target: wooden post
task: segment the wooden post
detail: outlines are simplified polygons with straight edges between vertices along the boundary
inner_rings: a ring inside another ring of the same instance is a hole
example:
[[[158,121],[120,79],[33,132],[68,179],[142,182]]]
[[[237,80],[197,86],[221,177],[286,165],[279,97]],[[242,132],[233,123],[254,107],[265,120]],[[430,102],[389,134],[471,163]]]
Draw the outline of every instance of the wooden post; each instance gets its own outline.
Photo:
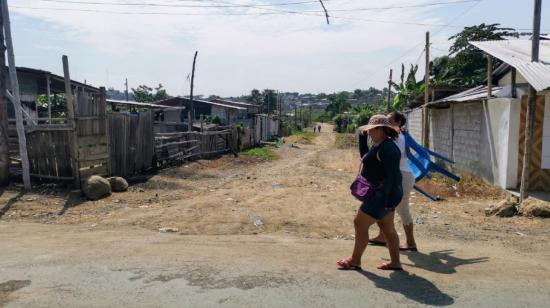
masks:
[[[492,84],[493,64],[493,59],[491,55],[487,54],[487,89],[488,87],[487,97],[490,98],[492,97],[492,88],[493,84]]]
[[[203,119],[203,114],[201,114],[200,117],[200,131],[203,132],[203,123],[204,117]]]
[[[1,0],[1,12],[5,36],[5,41],[7,49],[7,54],[9,66],[9,74],[11,83],[11,87],[13,99],[12,102],[14,106],[16,118],[16,125],[17,129],[22,168],[22,176],[25,189],[31,190],[30,171],[25,132],[23,120],[23,110],[21,104],[15,61],[13,45],[11,35],[11,28],[7,0]]]
[[[64,76],[65,90],[67,113],[67,122],[68,126],[72,128],[69,140],[69,151],[71,155],[71,164],[73,171],[73,175],[74,183],[75,187],[80,188],[80,172],[78,156],[78,148],[77,133],[78,135],[75,119],[75,105],[70,76],[68,57],[63,54],[62,59]]]
[[[125,95],[126,101],[129,101],[129,95],[128,84],[128,80],[129,79],[125,78]]]
[[[195,111],[195,105],[193,99],[194,83],[195,67],[198,51],[196,51],[194,57],[192,69],[191,81],[190,90],[190,99],[191,103],[193,120],[196,118]]]
[[[429,147],[429,113],[428,109],[429,97],[429,91],[430,85],[429,78],[430,50],[430,36],[429,32],[426,32],[425,55],[425,66],[424,87],[425,85],[424,94],[423,117],[423,132],[422,136],[424,141],[422,142],[424,147]]]
[[[529,85],[528,100],[526,115],[525,143],[523,162],[520,185],[520,203],[523,202],[526,196],[526,191],[529,185],[529,177],[531,158],[532,141],[534,132],[534,127],[537,90],[531,85]],[[532,47],[531,58],[532,62],[539,62],[539,55],[541,11],[542,1],[540,0],[535,0],[534,10]]]
[[[517,92],[516,69],[514,68],[512,68],[511,73],[511,92],[512,98],[517,98]]]
[[[52,119],[51,105],[51,82],[49,74],[47,75],[46,76],[46,90],[47,94],[48,112],[48,116],[49,118]],[[51,120],[50,120],[49,122],[51,125]]]
[[[192,129],[193,125],[191,115],[191,111],[188,111],[188,131],[191,132],[194,130]]]
[[[387,103],[387,112],[389,113],[391,110],[391,95],[392,79],[392,75],[393,71],[391,68],[390,71],[388,85]]]
[[[295,103],[294,108],[294,125],[296,129],[297,127],[297,106]]]
[[[9,168],[10,164],[9,149],[8,124],[7,102],[6,93],[7,86],[4,72],[0,76],[0,185],[3,186],[9,184]],[[4,37],[3,20],[0,13],[0,71],[3,72],[6,70],[5,65],[5,55],[6,49],[4,43]]]

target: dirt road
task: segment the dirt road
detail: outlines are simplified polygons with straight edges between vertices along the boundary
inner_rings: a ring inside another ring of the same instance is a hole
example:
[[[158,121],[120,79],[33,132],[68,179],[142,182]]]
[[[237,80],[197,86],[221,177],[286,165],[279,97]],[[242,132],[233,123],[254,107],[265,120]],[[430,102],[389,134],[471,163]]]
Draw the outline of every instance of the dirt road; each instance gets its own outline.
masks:
[[[420,252],[402,254],[406,273],[390,273],[376,270],[375,266],[388,256],[384,247],[369,247],[363,260],[365,272],[343,272],[335,269],[335,259],[348,256],[352,247],[352,218],[358,205],[349,195],[348,187],[356,172],[358,155],[354,149],[338,149],[334,147],[334,136],[329,127],[324,127],[322,134],[311,142],[306,141],[276,149],[279,159],[267,162],[248,157],[224,157],[215,161],[202,161],[162,171],[144,183],[133,185],[129,191],[95,202],[87,202],[64,191],[45,188],[39,194],[20,194],[14,190],[5,190],[0,199],[3,215],[0,220],[0,307],[115,306],[164,307],[257,306],[262,307],[299,306],[341,307],[442,305],[497,307],[545,307],[550,300],[550,245],[547,240],[550,233],[550,221],[520,217],[505,219],[484,216],[481,209],[496,201],[464,196],[437,203],[429,202],[414,194],[413,201]],[[178,228],[178,233],[158,233],[160,227]],[[263,223],[258,226],[253,223],[259,219]]]

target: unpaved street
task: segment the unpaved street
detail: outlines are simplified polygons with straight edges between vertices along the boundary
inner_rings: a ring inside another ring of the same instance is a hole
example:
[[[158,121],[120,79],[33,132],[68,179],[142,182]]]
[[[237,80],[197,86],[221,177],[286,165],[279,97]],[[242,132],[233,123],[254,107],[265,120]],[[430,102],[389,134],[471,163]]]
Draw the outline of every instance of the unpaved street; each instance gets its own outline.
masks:
[[[484,217],[482,210],[495,201],[487,196],[473,196],[465,192],[441,202],[429,202],[415,194],[412,199],[415,216],[420,218],[416,226],[420,252],[401,254],[406,272],[390,273],[374,269],[388,256],[385,247],[369,247],[363,260],[364,272],[338,271],[335,266],[336,259],[348,256],[352,247],[352,219],[358,205],[349,194],[348,187],[356,172],[358,156],[356,149],[337,149],[334,145],[334,135],[326,125],[321,135],[312,141],[289,139],[286,145],[275,150],[280,158],[267,162],[244,156],[228,156],[212,161],[200,161],[162,171],[147,181],[133,185],[130,190],[99,201],[88,202],[63,190],[44,188],[38,193],[21,194],[13,189],[4,191],[0,200],[3,215],[0,220],[0,307],[110,307],[117,306],[150,307],[208,307],[217,305],[231,307],[341,307],[443,305],[495,307],[542,307],[550,303],[550,246],[547,240],[550,235],[550,221],[523,217],[507,218]],[[177,233],[158,233],[161,227],[178,228]],[[262,225],[253,224],[258,218]]]

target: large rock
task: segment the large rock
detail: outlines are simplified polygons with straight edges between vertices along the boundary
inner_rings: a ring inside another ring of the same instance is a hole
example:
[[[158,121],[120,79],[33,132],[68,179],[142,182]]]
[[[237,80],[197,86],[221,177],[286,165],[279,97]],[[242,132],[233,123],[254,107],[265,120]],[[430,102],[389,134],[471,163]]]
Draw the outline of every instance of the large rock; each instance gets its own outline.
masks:
[[[514,216],[517,212],[516,205],[517,205],[517,201],[513,198],[507,198],[492,206],[486,209],[485,210],[486,215],[490,216],[491,215],[495,215],[501,217],[510,217]]]
[[[91,200],[97,200],[109,196],[111,193],[111,186],[108,180],[100,176],[94,175],[84,180],[82,186],[82,190],[86,197]]]
[[[521,204],[520,209],[521,213],[526,216],[532,216],[537,217],[550,218],[550,203],[532,198],[528,198]]]
[[[123,192],[127,190],[129,185],[128,184],[128,183],[124,178],[120,177],[111,177],[107,179],[110,183],[111,189],[113,192]]]

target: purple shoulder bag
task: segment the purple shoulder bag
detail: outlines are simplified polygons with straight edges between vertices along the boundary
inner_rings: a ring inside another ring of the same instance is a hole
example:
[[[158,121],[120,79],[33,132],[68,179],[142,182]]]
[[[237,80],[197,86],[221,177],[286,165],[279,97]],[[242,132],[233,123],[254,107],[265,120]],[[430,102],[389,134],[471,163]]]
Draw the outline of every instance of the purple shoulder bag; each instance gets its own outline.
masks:
[[[371,196],[375,189],[375,186],[371,183],[364,177],[361,174],[363,166],[363,160],[366,155],[361,159],[361,164],[359,169],[359,173],[355,180],[350,187],[352,195],[356,198],[361,201],[365,201]]]

